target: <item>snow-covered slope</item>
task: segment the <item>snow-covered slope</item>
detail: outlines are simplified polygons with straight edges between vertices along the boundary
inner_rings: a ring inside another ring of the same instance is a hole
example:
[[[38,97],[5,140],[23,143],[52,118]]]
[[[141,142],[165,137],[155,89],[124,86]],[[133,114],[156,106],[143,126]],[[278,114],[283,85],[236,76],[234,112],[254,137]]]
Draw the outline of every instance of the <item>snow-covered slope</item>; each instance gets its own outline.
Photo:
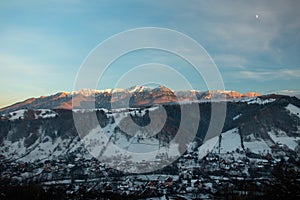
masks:
[[[0,148],[0,154],[10,161],[16,160],[26,162],[31,162],[50,160],[61,158],[66,158],[71,155],[80,158],[90,158],[95,157],[115,168],[119,169],[123,168],[132,172],[136,172],[140,170],[147,171],[147,166],[151,171],[157,165],[161,165],[169,160],[175,159],[180,156],[179,145],[175,143],[167,145],[163,145],[163,139],[160,138],[161,136],[150,137],[141,132],[137,131],[132,136],[122,132],[117,125],[127,118],[135,117],[141,120],[145,118],[146,113],[151,112],[155,112],[157,108],[150,108],[141,110],[137,109],[123,110],[115,110],[112,112],[104,109],[98,110],[86,110],[76,111],[76,115],[89,116],[93,113],[101,113],[99,119],[103,119],[102,127],[99,125],[92,129],[87,129],[86,135],[68,135],[71,133],[62,133],[61,129],[73,129],[68,123],[49,129],[48,125],[53,126],[50,124],[46,125],[51,118],[50,112],[45,110],[32,111],[34,117],[26,119],[27,110],[20,110],[14,115],[19,117],[16,119],[10,117],[5,119],[8,122],[18,123],[14,126],[26,126],[31,123],[33,127],[24,130],[24,132],[18,128],[12,128],[4,139]],[[67,115],[63,113],[54,113],[57,117],[52,121],[53,125],[64,121],[59,120]],[[125,160],[130,163],[135,163],[132,168],[128,168],[128,166],[121,162],[115,162],[115,160]],[[47,113],[49,114],[48,118],[38,118],[34,113]],[[143,165],[143,168],[139,168],[138,165]],[[145,167],[145,163],[148,163]]]
[[[115,160],[126,157],[129,151],[132,155],[126,158],[128,162],[135,162],[142,163],[148,159],[154,162],[161,160],[165,161],[179,155],[183,147],[175,143],[168,144],[176,133],[180,124],[180,107],[176,105],[167,105],[163,107],[167,110],[168,119],[161,131],[152,137],[146,137],[145,133],[137,131],[126,134],[118,126],[127,119],[131,119],[142,127],[149,123],[149,112],[153,113],[158,111],[158,107],[144,108],[127,108],[111,110],[107,109],[84,110],[42,109],[35,110],[25,109],[14,111],[2,116],[0,120],[0,154],[8,160],[17,160],[33,162],[37,160],[55,159],[59,157],[67,157],[74,156],[78,158],[85,157],[98,157]],[[255,154],[277,153],[282,154],[286,151],[298,152],[300,140],[300,130],[298,113],[300,103],[298,99],[287,97],[283,97],[269,103],[261,104],[242,102],[227,102],[227,114],[222,134],[203,143],[200,143],[205,136],[210,119],[210,105],[206,102],[199,102],[200,116],[199,128],[195,140],[196,146],[202,145],[199,150],[199,156],[203,157],[212,150],[224,154],[240,151]],[[79,136],[74,124],[73,117],[74,113],[82,116],[84,120],[80,122],[84,125],[91,125],[90,129],[83,126],[84,134]],[[96,125],[90,124],[89,117],[96,114],[99,124]],[[191,117],[194,117],[191,110]]]
[[[276,153],[271,149],[276,149],[277,147],[289,150],[295,151],[297,146],[299,146],[300,142],[300,131],[297,137],[291,137],[287,136],[285,132],[281,131],[280,135],[278,134],[279,130],[267,132],[271,139],[264,140],[251,134],[247,140],[247,141],[243,140],[239,131],[237,128],[234,128],[221,134],[221,137],[215,137],[207,141],[198,149],[199,157],[203,157],[212,151],[216,153],[225,154],[238,152],[242,151],[249,152],[260,155],[264,155],[268,153]]]

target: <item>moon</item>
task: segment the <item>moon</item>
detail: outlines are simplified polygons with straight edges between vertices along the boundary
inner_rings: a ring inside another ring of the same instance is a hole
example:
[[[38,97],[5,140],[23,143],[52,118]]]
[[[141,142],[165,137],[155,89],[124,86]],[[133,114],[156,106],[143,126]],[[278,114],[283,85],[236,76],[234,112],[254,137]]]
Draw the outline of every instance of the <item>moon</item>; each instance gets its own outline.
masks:
[[[257,14],[255,16],[257,20],[259,17],[259,15]]]

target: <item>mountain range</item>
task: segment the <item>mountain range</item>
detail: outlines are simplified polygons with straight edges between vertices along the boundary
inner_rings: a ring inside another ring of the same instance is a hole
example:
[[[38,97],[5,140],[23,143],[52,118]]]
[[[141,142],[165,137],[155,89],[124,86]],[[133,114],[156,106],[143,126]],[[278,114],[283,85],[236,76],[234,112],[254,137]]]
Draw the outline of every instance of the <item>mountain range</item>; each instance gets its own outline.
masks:
[[[98,155],[118,157],[124,156],[118,151],[111,150],[103,154],[104,149],[110,149],[110,145],[115,144],[120,147],[135,152],[139,152],[157,150],[163,155],[167,153],[170,157],[174,152],[168,152],[168,142],[172,140],[179,129],[180,123],[180,105],[174,103],[177,99],[190,111],[188,115],[191,123],[196,119],[192,110],[192,105],[199,105],[200,119],[194,141],[200,153],[206,152],[214,148],[223,153],[235,151],[237,149],[248,153],[247,155],[259,155],[263,152],[275,152],[282,151],[283,156],[288,152],[295,154],[300,153],[300,100],[295,97],[280,95],[266,95],[260,96],[256,93],[241,94],[231,91],[209,91],[205,92],[193,91],[183,91],[175,92],[164,87],[151,89],[144,87],[135,87],[128,90],[104,90],[100,91],[90,90],[83,90],[78,92],[64,93],[58,93],[52,96],[29,99],[5,108],[1,109],[0,126],[0,153],[8,160],[33,161],[37,160],[53,159],[72,155],[76,157],[89,157],[91,152]],[[131,119],[137,124],[143,127],[150,123],[150,117],[158,114],[159,108],[164,108],[168,116],[162,129],[152,138],[145,137],[137,131],[129,135],[125,133],[119,128],[119,124]],[[218,103],[224,102],[226,96],[227,106],[226,117],[221,136],[212,138],[203,144],[203,140],[210,124],[211,110],[211,99]],[[114,94],[121,95],[134,97],[130,100],[132,108],[111,110],[107,109],[109,104],[113,101]],[[93,109],[72,110],[72,97],[80,99],[82,105],[94,97],[99,108]],[[74,112],[79,114],[85,120],[81,121],[85,135],[79,136],[73,120]],[[95,113],[99,123],[93,124],[90,118]],[[109,139],[108,143],[102,140],[99,134],[105,134]],[[178,145],[178,152],[182,153],[186,147]],[[189,126],[182,130],[189,136]],[[89,141],[89,145],[85,145],[84,141]],[[192,95],[197,96],[195,100]]]
[[[143,86],[134,86],[127,89],[109,89],[101,90],[83,89],[79,91],[71,92],[60,92],[56,94],[48,96],[42,96],[38,98],[31,98],[0,109],[0,113],[7,113],[22,109],[58,109],[95,108],[103,108],[110,109],[113,103],[114,108],[131,107],[148,107],[157,104],[164,104],[178,102],[214,100],[227,100],[251,98],[261,96],[259,93],[251,92],[241,94],[235,91],[220,91],[222,90],[206,91],[202,92],[197,90],[188,90],[174,91],[167,88],[168,87],[161,86],[154,88]]]

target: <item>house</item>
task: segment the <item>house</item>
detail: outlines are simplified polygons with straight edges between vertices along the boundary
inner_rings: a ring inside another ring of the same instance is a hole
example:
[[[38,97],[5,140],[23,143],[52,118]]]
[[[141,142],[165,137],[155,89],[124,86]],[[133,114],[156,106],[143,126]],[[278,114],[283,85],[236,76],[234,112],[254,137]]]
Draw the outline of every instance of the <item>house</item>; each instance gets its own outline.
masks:
[[[44,163],[44,172],[51,172],[51,164],[50,160],[46,160]]]
[[[109,183],[107,183],[104,187],[104,191],[107,192],[113,192],[113,188],[111,184]]]
[[[146,187],[152,190],[156,190],[157,188],[157,181],[152,181],[154,180],[148,182]]]
[[[196,190],[197,187],[198,189],[202,188],[202,184],[200,180],[195,180],[197,181],[193,182],[193,186]]]
[[[172,187],[173,185],[173,179],[170,175],[164,182],[164,185],[167,187]]]

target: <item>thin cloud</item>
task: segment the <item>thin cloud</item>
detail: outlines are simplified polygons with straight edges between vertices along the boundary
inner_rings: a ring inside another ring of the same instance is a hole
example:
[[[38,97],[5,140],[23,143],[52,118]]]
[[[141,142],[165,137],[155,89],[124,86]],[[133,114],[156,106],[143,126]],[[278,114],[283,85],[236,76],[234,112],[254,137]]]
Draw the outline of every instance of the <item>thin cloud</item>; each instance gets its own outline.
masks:
[[[300,69],[293,69],[295,70],[287,69],[278,69],[280,70],[265,71],[267,70],[261,71],[256,71],[244,70],[228,73],[226,73],[226,77],[227,75],[228,77],[241,80],[244,79],[252,80],[261,81],[282,80],[296,79],[300,78]]]

